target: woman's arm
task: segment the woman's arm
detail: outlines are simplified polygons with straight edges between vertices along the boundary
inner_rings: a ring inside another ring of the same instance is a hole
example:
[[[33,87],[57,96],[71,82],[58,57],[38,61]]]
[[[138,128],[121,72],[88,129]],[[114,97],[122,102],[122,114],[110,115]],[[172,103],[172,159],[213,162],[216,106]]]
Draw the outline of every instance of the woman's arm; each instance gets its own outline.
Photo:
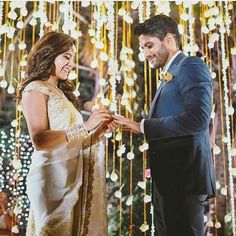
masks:
[[[47,104],[48,96],[40,92],[31,90],[33,91],[24,94],[22,100],[22,104],[24,116],[25,116],[29,132],[31,139],[34,145],[37,150],[41,149],[50,148],[63,144],[67,142],[67,138],[65,130],[57,131],[53,131],[49,129],[49,126],[47,110]]]
[[[23,112],[26,119],[29,132],[32,141],[36,149],[37,150],[55,147],[65,143],[69,141],[69,137],[77,139],[79,138],[85,139],[86,146],[92,142],[87,141],[91,138],[86,136],[84,132],[80,132],[78,127],[73,130],[73,127],[68,133],[64,130],[56,131],[50,130],[49,126],[47,110],[47,102],[48,96],[40,92],[36,91],[31,91],[25,94],[22,99]],[[100,124],[105,121],[110,121],[111,117],[110,113],[105,109],[98,109],[92,113],[88,120],[84,125],[87,130],[92,130]],[[71,135],[67,134],[71,133]]]

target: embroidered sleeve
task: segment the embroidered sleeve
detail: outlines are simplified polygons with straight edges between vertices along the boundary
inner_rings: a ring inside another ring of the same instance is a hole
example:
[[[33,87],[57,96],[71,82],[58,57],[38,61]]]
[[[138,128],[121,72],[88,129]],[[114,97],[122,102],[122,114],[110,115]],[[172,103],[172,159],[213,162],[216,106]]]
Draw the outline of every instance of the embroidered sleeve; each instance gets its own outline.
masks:
[[[51,93],[48,87],[41,84],[34,82],[32,82],[28,84],[23,91],[23,95],[25,93],[29,93],[31,91],[36,91],[40,92],[49,96],[51,95]]]

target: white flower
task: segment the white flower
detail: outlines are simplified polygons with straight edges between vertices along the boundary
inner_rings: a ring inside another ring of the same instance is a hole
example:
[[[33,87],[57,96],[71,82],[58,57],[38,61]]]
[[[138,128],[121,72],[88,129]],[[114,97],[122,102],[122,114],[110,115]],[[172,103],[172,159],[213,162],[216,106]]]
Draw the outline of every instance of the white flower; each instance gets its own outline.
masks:
[[[145,195],[144,199],[144,203],[152,202],[151,201],[151,196],[147,195]]]
[[[213,110],[211,113],[211,119],[214,119],[215,117],[215,112]]]
[[[235,178],[236,176],[236,168],[232,168],[232,174]]]
[[[68,80],[75,80],[77,77],[77,75],[75,71],[70,71],[70,73],[68,75]]]
[[[208,226],[206,227],[213,227],[214,225],[214,224],[212,220],[208,220],[210,221],[207,221],[206,225]]]
[[[135,10],[136,9],[139,7],[137,6],[141,3],[138,1],[132,1],[131,5],[131,9]]]
[[[23,16],[27,16],[28,12],[26,7],[22,8],[20,10],[20,15]]]
[[[128,152],[127,155],[127,159],[130,160],[134,159],[135,156],[133,152]]]
[[[88,7],[90,5],[90,1],[84,0],[81,1],[81,6],[84,7]]]
[[[139,145],[139,149],[142,153],[143,152],[149,149],[149,144],[147,143],[143,143],[140,147]]]
[[[215,224],[215,228],[217,229],[221,228],[221,224],[218,220]]]
[[[227,186],[222,188],[221,189],[221,194],[227,196]]]
[[[133,86],[134,84],[134,80],[133,79],[128,77],[126,80],[127,85],[129,86]]]
[[[139,181],[137,185],[141,188],[144,189],[146,188],[146,183],[143,181]]]
[[[18,46],[20,50],[24,50],[26,48],[26,44],[23,42],[21,42]]]
[[[75,39],[77,39],[82,36],[82,32],[81,31],[73,30],[71,32],[71,36]]]
[[[101,57],[99,58],[103,61],[108,61],[109,57],[108,57],[107,53],[103,52],[101,52],[99,57]]]
[[[0,66],[0,77],[3,76],[4,76],[5,72],[5,68]]]
[[[139,52],[138,57],[140,62],[141,61],[145,61],[145,57],[144,52]]]
[[[117,140],[115,141],[120,141],[122,139],[121,134],[119,131],[116,135],[115,139]]]
[[[15,45],[12,43],[10,43],[8,47],[10,51],[15,51]]]
[[[232,48],[231,49],[231,53],[232,55],[236,55],[236,47]]]
[[[95,60],[92,60],[90,65],[92,68],[96,68],[98,66],[98,62],[95,58]]]
[[[222,136],[222,142],[227,143],[227,137],[226,136]]]
[[[95,43],[95,47],[98,49],[103,49],[104,47],[104,45],[102,41],[96,41]]]
[[[230,150],[230,152],[231,156],[235,156],[236,154],[236,148],[234,148]]]
[[[129,196],[126,202],[127,207],[128,206],[132,205],[133,201],[133,196],[131,196],[133,195]]]
[[[120,145],[117,151],[117,154],[120,158],[122,155],[123,154],[124,154],[126,150],[126,148],[124,144],[122,145]]]
[[[109,172],[107,170],[106,172],[106,178],[109,178],[110,176]]]
[[[209,30],[207,26],[205,25],[204,24],[201,28],[201,30],[204,34],[208,34],[209,32]]]
[[[20,214],[19,213],[19,208],[15,207],[17,208],[14,208],[13,213],[16,215]]]
[[[10,11],[8,14],[8,18],[14,20],[16,20],[17,16],[16,12],[14,11]]]
[[[25,24],[21,21],[18,21],[16,25],[16,26],[18,29],[22,29],[24,25]]]
[[[80,96],[80,92],[78,90],[74,90],[73,94],[77,97]]]
[[[231,106],[229,106],[227,110],[227,114],[229,115],[233,115],[234,113],[234,108]]]
[[[216,155],[220,154],[221,150],[219,146],[215,145],[214,144],[213,150],[213,154]]]
[[[18,124],[18,122],[15,118],[11,123],[12,128],[13,127],[16,127]]]
[[[133,22],[133,21],[132,17],[128,15],[124,15],[123,18],[128,24],[132,24]]]
[[[114,195],[116,195],[114,196],[120,199],[122,195],[121,191],[119,190],[120,191],[116,191]]]
[[[231,213],[227,213],[229,214],[225,215],[224,219],[225,223],[227,223],[231,221],[232,219]]]
[[[17,105],[17,110],[20,111],[22,111],[22,105],[20,104]]]
[[[219,181],[216,181],[216,188],[217,190],[220,189],[221,185],[220,185]]]
[[[20,62],[20,66],[23,66],[21,67],[26,66],[27,66],[27,61],[23,60],[21,61]]]
[[[110,174],[110,179],[114,182],[116,182],[118,178],[118,175],[116,174],[114,170],[113,169],[111,176]]]
[[[144,224],[143,223],[139,229],[143,232],[147,232],[145,231],[149,230],[149,225],[145,223]]]
[[[107,138],[111,138],[112,136],[112,132],[108,132],[103,135]]]
[[[10,84],[7,90],[7,91],[9,94],[13,94],[15,91],[14,87],[11,85]]]
[[[185,13],[182,13],[180,16],[181,19],[185,21],[187,21],[189,18],[190,17],[189,14]]]
[[[6,80],[2,80],[0,83],[0,87],[5,88],[6,88],[8,84]]]
[[[100,80],[98,81],[100,86],[104,86],[108,83],[107,82],[104,78],[100,78],[102,79],[98,79]]]
[[[215,72],[211,72],[211,76],[213,80],[214,79],[216,78],[216,73]]]
[[[88,33],[90,36],[91,37],[95,36],[95,30],[94,29],[90,29],[89,28]]]
[[[12,227],[11,232],[17,234],[19,233],[19,229],[17,225],[16,225]]]
[[[22,166],[21,161],[18,159],[14,159],[12,162],[14,170],[15,169],[20,169]]]
[[[109,106],[110,102],[108,98],[102,98],[101,103],[103,104],[101,105],[108,106]]]
[[[37,24],[37,20],[33,17],[30,21],[29,24],[33,26],[35,26]]]
[[[118,15],[120,16],[124,16],[126,14],[126,10],[124,8],[120,8],[118,11]]]

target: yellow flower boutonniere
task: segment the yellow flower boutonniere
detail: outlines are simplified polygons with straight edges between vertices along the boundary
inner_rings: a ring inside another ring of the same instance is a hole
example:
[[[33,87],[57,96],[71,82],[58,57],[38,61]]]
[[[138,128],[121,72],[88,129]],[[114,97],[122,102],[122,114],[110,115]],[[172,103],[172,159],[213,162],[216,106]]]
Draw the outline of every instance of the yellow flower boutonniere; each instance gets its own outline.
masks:
[[[160,77],[162,81],[168,83],[166,82],[170,82],[173,78],[173,75],[171,73],[167,72],[168,73],[160,73]]]

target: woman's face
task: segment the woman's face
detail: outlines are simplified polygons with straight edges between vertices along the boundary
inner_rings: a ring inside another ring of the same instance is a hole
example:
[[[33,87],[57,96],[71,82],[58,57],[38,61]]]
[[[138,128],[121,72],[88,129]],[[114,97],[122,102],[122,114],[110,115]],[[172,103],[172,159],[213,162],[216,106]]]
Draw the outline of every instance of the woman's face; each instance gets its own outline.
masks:
[[[0,192],[0,203],[4,203],[7,202],[7,194],[3,192]]]
[[[54,62],[55,66],[55,75],[58,79],[62,80],[66,80],[68,78],[68,74],[72,71],[75,65],[74,59],[75,61],[75,55],[76,49],[74,45],[72,46],[71,46],[69,50],[61,54],[56,57]]]

